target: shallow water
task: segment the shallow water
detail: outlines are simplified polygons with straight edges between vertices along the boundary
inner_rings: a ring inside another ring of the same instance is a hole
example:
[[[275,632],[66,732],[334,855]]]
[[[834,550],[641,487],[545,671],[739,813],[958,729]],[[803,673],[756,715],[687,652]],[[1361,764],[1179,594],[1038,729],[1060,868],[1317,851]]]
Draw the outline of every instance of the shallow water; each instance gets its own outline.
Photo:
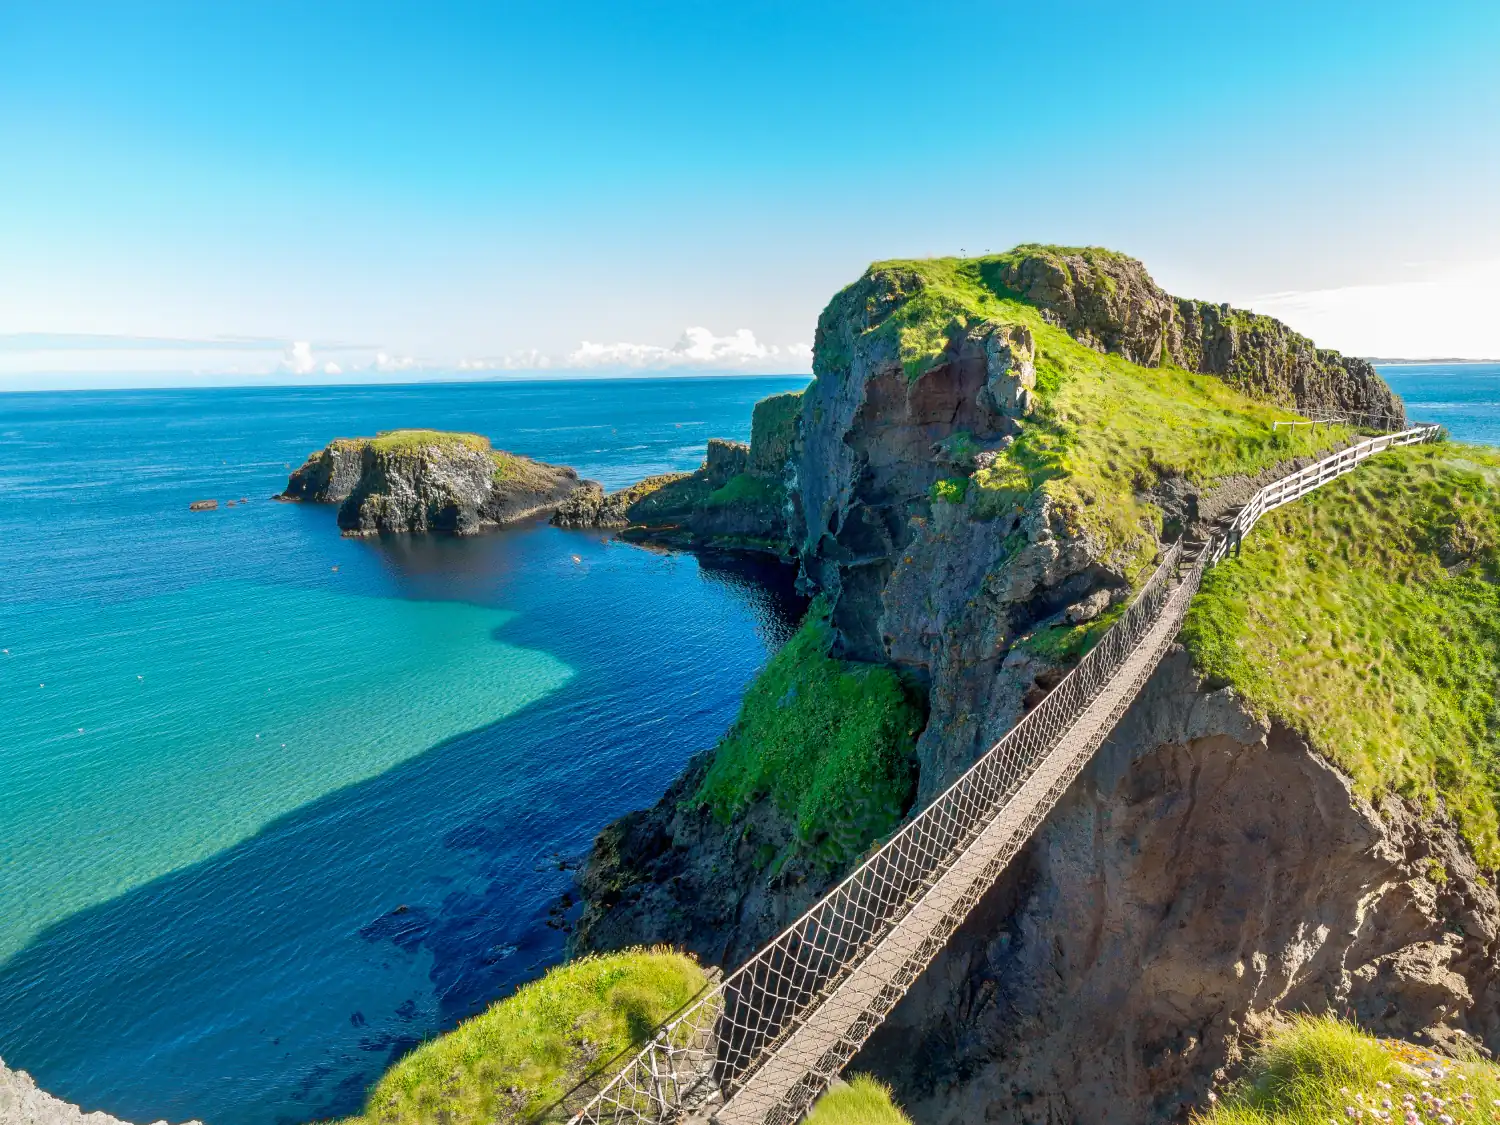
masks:
[[[725,379],[0,396],[0,648],[0,976],[0,1054],[61,1096],[137,1120],[200,1118],[217,1125],[302,1121],[351,1111],[394,1055],[535,975],[561,954],[549,912],[595,832],[616,815],[651,802],[691,753],[712,744],[733,717],[741,690],[802,609],[783,567],[705,562],[537,524],[470,539],[341,540],[330,508],[270,503],[289,467],[332,437],[406,425],[478,430],[502,447],[571,465],[611,486],[700,462],[707,436],[747,437],[752,402],[806,380]],[[243,497],[248,504],[189,514],[191,499]]]

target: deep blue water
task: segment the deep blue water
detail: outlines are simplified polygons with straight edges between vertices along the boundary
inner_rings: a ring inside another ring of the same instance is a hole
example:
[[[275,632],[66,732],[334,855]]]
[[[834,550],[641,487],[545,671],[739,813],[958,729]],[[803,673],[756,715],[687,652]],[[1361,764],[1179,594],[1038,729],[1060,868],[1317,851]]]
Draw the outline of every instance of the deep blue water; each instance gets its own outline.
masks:
[[[783,568],[651,551],[539,524],[468,539],[341,540],[330,508],[271,503],[291,467],[331,438],[408,425],[482,432],[501,447],[573,466],[613,488],[656,472],[696,467],[709,436],[747,437],[753,402],[806,380],[733,378],[321,388],[0,395],[0,655],[0,1055],[67,1099],[136,1120],[200,1118],[214,1125],[269,1125],[348,1113],[396,1054],[529,979],[560,956],[562,936],[549,914],[594,834],[615,815],[651,803],[692,753],[713,743],[732,719],[742,689],[802,610]],[[250,502],[194,515],[187,503],[205,497]]]
[[[1382,366],[1378,371],[1406,402],[1409,416],[1414,420],[1436,422],[1446,426],[1454,440],[1500,445],[1500,364]]]

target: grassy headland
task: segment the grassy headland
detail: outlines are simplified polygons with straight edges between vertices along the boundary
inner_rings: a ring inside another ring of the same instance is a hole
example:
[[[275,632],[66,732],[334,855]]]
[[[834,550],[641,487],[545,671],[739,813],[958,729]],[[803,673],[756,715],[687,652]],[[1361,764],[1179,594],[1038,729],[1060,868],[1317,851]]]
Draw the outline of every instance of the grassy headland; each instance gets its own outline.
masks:
[[[697,994],[708,980],[693,958],[665,949],[636,949],[616,954],[584,957],[558,967],[452,1031],[421,1046],[397,1062],[370,1091],[364,1113],[345,1125],[481,1125],[526,1121],[572,1087],[596,1065],[646,1040],[658,1024]]]
[[[1120,258],[1108,251],[1027,246],[1004,254],[972,259],[891,260],[873,264],[857,287],[879,276],[882,301],[895,301],[893,309],[868,332],[895,345],[908,378],[914,380],[941,362],[952,341],[981,326],[1024,325],[1036,343],[1036,408],[1013,446],[971,476],[971,491],[949,482],[934,499],[960,503],[970,493],[976,519],[1015,512],[1035,490],[1042,489],[1106,546],[1105,561],[1133,574],[1154,555],[1162,514],[1139,494],[1161,478],[1178,474],[1200,485],[1236,474],[1254,474],[1294,457],[1319,453],[1346,441],[1351,432],[1340,427],[1273,429],[1272,423],[1299,417],[1285,406],[1253,398],[1216,376],[1197,374],[1169,364],[1146,367],[1084,345],[1043,317],[1042,310],[1006,288],[1001,278],[1007,267],[1025,256],[1068,253]],[[842,309],[837,299],[824,314],[814,370],[832,371],[849,362],[845,343],[828,319]]]
[[[1351,474],[1264,518],[1236,556],[1208,572],[1183,634],[1202,672],[1233,686],[1254,708],[1288,722],[1350,775],[1368,797],[1388,788],[1431,805],[1441,799],[1487,868],[1500,864],[1497,805],[1500,801],[1500,504],[1500,450],[1443,443],[1388,451]]]
[[[1458,1121],[1470,1125],[1500,1122],[1500,1066],[1480,1059],[1456,1060],[1404,1042],[1377,1039],[1338,1019],[1301,1017],[1269,1036],[1258,1051],[1249,1076],[1209,1109],[1192,1117],[1193,1125],[1326,1125],[1330,1122],[1391,1122],[1439,1125]]]

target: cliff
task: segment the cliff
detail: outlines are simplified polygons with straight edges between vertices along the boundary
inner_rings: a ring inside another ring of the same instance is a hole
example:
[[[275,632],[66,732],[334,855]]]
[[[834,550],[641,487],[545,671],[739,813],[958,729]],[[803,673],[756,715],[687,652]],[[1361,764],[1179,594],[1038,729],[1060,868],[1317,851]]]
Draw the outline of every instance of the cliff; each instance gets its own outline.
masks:
[[[788,392],[761,400],[754,409],[750,444],[711,438],[704,464],[695,472],[660,475],[607,495],[599,486],[589,483],[555,513],[551,522],[562,527],[597,527],[617,529],[623,538],[678,547],[759,552],[787,557],[792,549],[789,532],[788,489],[792,473],[791,457],[802,395]]]
[[[854,856],[948,783],[1042,697],[1107,627],[1164,543],[1206,527],[1264,483],[1352,439],[1347,426],[1280,428],[1274,422],[1329,411],[1403,421],[1401,404],[1369,366],[1320,350],[1275,321],[1165,296],[1135,261],[1102,251],[1027,247],[989,259],[877,263],[823,312],[788,474],[788,531],[828,626],[826,661],[897,678],[927,714],[909,753],[915,791],[888,790],[885,818],[825,806],[812,819],[768,781],[723,804],[709,780],[738,754],[736,733],[694,761],[655,808],[626,817],[603,833],[581,879],[586,905],[573,942],[579,950],[670,939],[728,966],[760,945],[838,879]],[[1337,595],[1281,581],[1276,629],[1209,582],[1186,649],[1167,661],[1107,746],[852,1069],[876,1069],[918,1121],[1166,1120],[1182,1114],[1240,1054],[1243,1035],[1279,1008],[1346,1006],[1391,1032],[1457,1025],[1500,1047],[1493,980],[1497,907],[1484,872],[1495,718],[1483,661],[1464,682],[1440,669],[1442,615],[1413,605],[1394,638],[1316,618]],[[1500,620],[1485,566],[1429,561],[1476,550],[1488,531],[1459,496],[1482,466],[1453,475],[1434,470],[1422,500],[1393,506],[1395,484],[1351,477],[1321,528],[1349,532],[1353,510],[1391,507],[1407,530],[1361,540],[1404,559],[1361,607],[1368,614],[1413,578],[1429,584],[1430,606],[1453,605],[1446,582],[1469,581],[1463,608],[1483,651]],[[1456,738],[1450,753],[1413,754],[1342,718],[1356,680],[1361,704],[1411,684],[1394,656],[1414,645],[1465,702],[1437,706],[1435,690],[1394,696],[1381,721],[1425,745]],[[1263,527],[1267,542],[1302,542],[1306,576],[1329,551],[1373,574],[1347,547],[1308,537],[1306,500]],[[1337,635],[1339,676],[1277,677],[1310,635]],[[810,863],[796,841],[841,839],[839,859]],[[772,679],[792,707],[802,692],[779,668]],[[1361,756],[1411,768],[1354,769]],[[1414,465],[1396,452],[1380,464]]]
[[[571,468],[555,466],[491,448],[488,440],[479,435],[420,430],[396,430],[370,438],[338,439],[309,457],[305,464],[291,474],[283,499],[339,504],[338,525],[348,535],[412,532],[464,535],[553,511],[594,482],[582,482]]]

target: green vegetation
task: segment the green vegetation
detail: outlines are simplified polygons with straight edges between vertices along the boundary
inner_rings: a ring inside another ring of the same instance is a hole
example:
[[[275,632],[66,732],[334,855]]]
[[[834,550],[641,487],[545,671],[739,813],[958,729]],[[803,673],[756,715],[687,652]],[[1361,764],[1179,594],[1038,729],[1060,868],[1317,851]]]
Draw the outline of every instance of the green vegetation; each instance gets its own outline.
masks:
[[[785,489],[778,480],[758,476],[748,473],[740,473],[729,479],[724,485],[712,492],[702,501],[706,507],[717,507],[741,505],[762,505],[778,507],[786,501]]]
[[[1500,1123],[1500,1066],[1481,1059],[1476,1052],[1467,1059],[1452,1059],[1404,1042],[1378,1039],[1361,1032],[1355,1025],[1331,1018],[1301,1017],[1268,1037],[1258,1051],[1248,1078],[1231,1089],[1206,1112],[1193,1115],[1193,1125],[1325,1125],[1329,1122],[1360,1123],[1392,1122],[1425,1125]]]
[[[815,1104],[806,1121],[806,1125],[911,1125],[910,1120],[893,1102],[890,1087],[867,1075],[859,1075],[825,1093]]]
[[[795,820],[802,847],[815,858],[836,866],[846,862],[873,841],[894,829],[912,798],[916,777],[914,743],[924,717],[896,674],[888,668],[841,661],[827,655],[833,638],[826,604],[817,600],[796,635],[773,657],[745,694],[737,721],[720,744],[696,797],[725,822],[752,802],[766,796]]]
[[[1038,489],[1044,490],[1075,525],[1102,543],[1105,562],[1128,574],[1139,573],[1155,552],[1161,512],[1140,494],[1162,478],[1177,474],[1202,484],[1233,474],[1253,474],[1288,459],[1324,451],[1350,436],[1343,427],[1273,431],[1271,423],[1297,417],[1279,406],[1252,399],[1217,378],[1169,366],[1147,368],[1088,348],[1042,318],[1041,311],[1008,291],[999,279],[1005,268],[1023,255],[1063,253],[1059,248],[1022,247],[1007,254],[975,259],[905,260],[878,263],[826,311],[815,368],[824,378],[848,363],[847,345],[834,322],[862,292],[873,327],[866,333],[873,347],[883,341],[895,349],[909,378],[916,379],[940,362],[952,342],[995,325],[1019,325],[1028,328],[1036,344],[1037,406],[1014,444],[975,473],[971,501],[974,518],[989,519],[1015,514]]]
[[[377,453],[392,455],[415,455],[427,448],[449,449],[459,447],[481,452],[489,451],[491,447],[489,440],[481,435],[469,433],[414,429],[404,429],[382,432],[372,439],[353,439],[365,443]]]
[[[1500,865],[1497,807],[1500,798],[1500,449],[1439,444],[1393,450],[1260,521],[1241,552],[1208,573],[1186,621],[1184,636],[1202,672],[1236,688],[1252,707],[1286,721],[1352,777],[1358,790],[1369,797],[1390,789],[1433,806],[1440,798],[1486,867]]]
[[[962,504],[966,496],[970,482],[969,478],[964,477],[943,478],[933,483],[930,490],[930,498],[935,502],[945,502],[955,504]]]
[[[1061,623],[1044,628],[1021,639],[1018,643],[1030,651],[1056,665],[1065,666],[1075,663],[1096,645],[1128,608],[1124,602],[1108,609],[1093,621],[1075,625]]]
[[[659,1023],[695,996],[707,984],[704,972],[691,957],[664,949],[636,949],[617,954],[584,957],[556,968],[445,1035],[424,1044],[397,1062],[371,1090],[363,1115],[349,1120],[370,1125],[479,1125],[526,1120],[566,1092],[595,1066],[646,1040]]]
[[[750,464],[753,471],[779,477],[790,455],[802,402],[802,392],[789,392],[768,397],[756,403],[752,415]]]

